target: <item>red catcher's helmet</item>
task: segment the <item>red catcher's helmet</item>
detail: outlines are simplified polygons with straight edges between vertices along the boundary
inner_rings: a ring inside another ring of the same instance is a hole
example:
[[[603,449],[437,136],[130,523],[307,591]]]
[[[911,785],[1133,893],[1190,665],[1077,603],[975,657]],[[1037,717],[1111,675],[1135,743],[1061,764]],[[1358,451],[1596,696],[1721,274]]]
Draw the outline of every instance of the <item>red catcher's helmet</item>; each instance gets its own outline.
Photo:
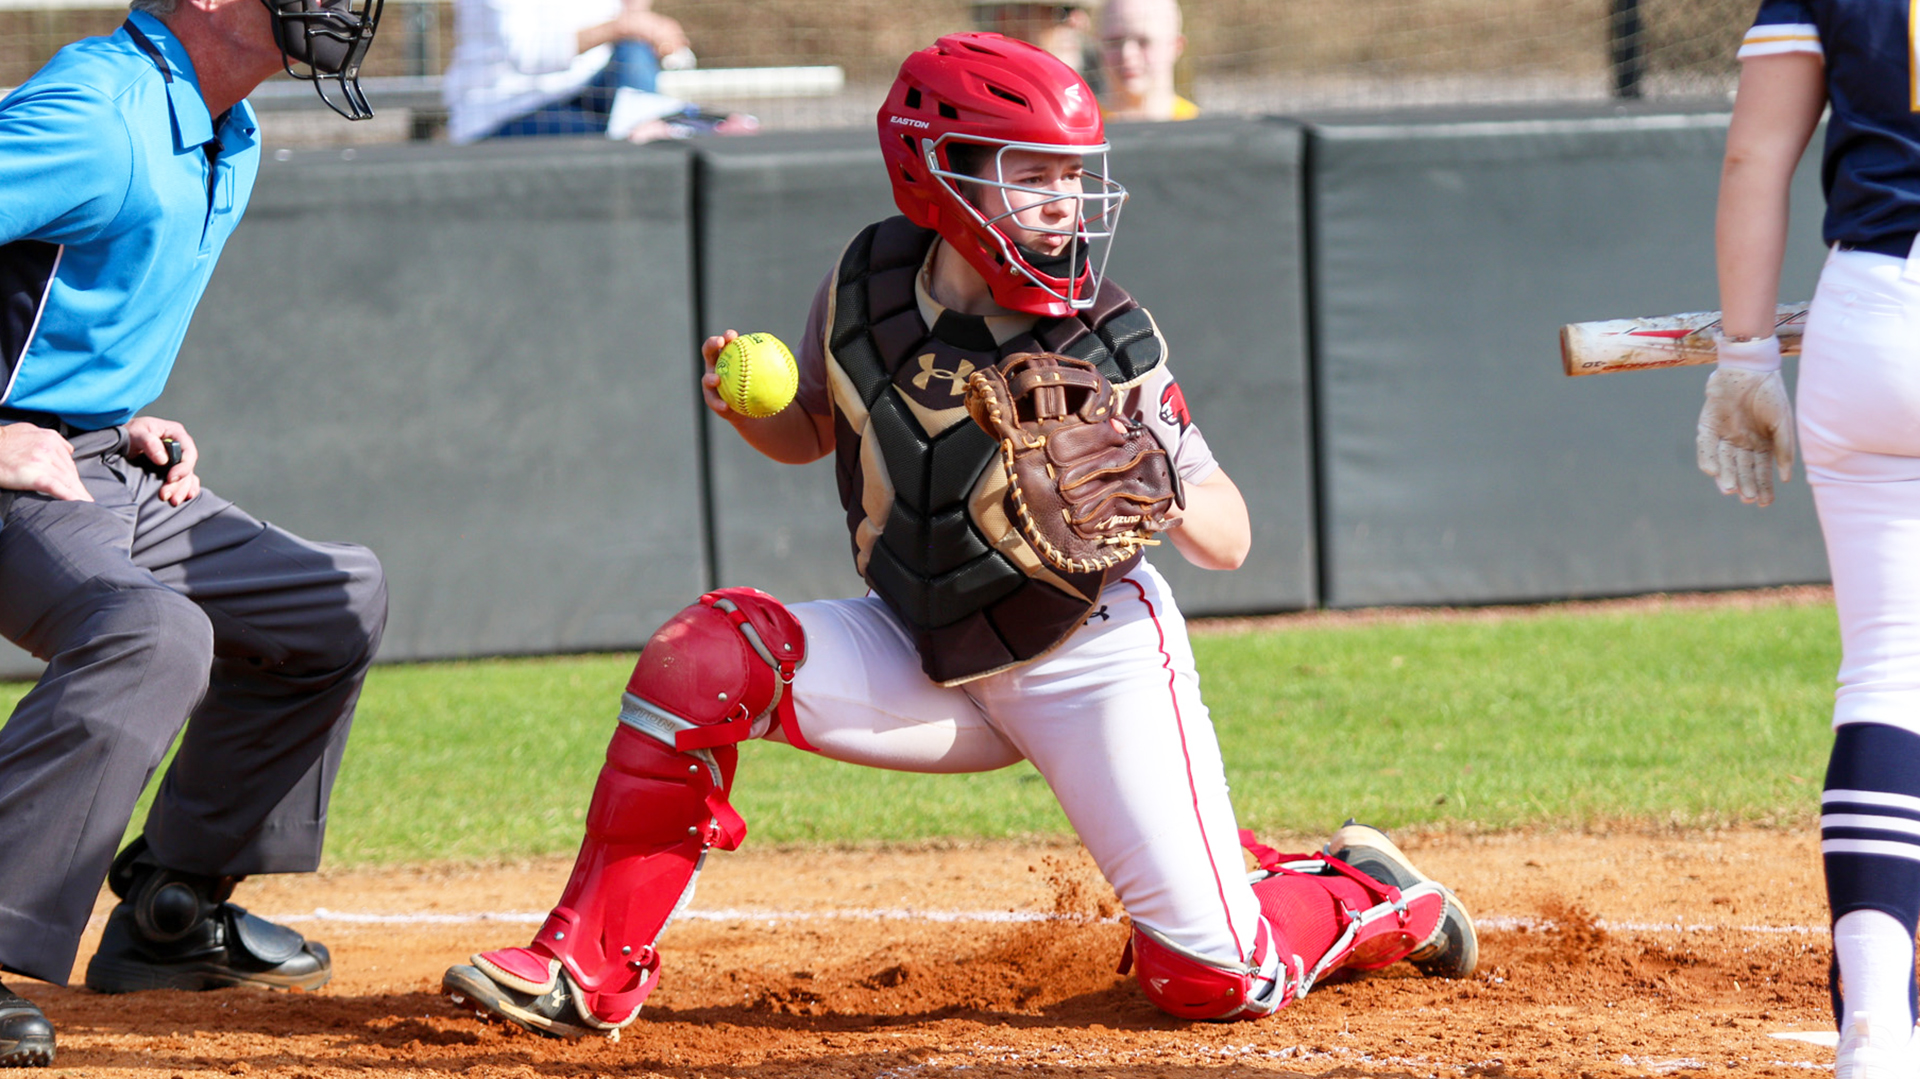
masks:
[[[877,116],[881,146],[898,208],[915,224],[935,230],[985,278],[997,303],[1010,310],[1060,318],[1093,305],[1126,191],[1108,178],[1103,122],[1095,97],[1074,69],[1041,48],[991,32],[944,35],[934,46],[909,55]],[[1066,227],[1034,229],[1071,237],[1062,255],[1052,258],[1018,246],[998,225],[1012,213],[989,217],[962,195],[961,183],[999,188],[1023,211],[1041,202],[1073,200],[1075,212]],[[1082,192],[1076,194],[1006,183],[1001,163],[1008,148],[1080,156],[1083,166]],[[982,147],[978,175],[954,167],[950,152],[959,143]]]

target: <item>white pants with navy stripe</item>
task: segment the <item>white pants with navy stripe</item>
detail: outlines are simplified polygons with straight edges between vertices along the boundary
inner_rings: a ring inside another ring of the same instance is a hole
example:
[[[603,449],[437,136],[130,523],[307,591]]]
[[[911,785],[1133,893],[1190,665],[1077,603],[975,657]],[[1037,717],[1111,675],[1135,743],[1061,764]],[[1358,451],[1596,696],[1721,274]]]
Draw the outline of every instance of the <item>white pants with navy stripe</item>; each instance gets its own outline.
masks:
[[[799,603],[791,608],[806,630],[808,656],[793,685],[800,730],[824,757],[894,770],[936,773],[981,772],[1029,760],[1050,785],[1072,825],[1134,920],[1194,952],[1224,961],[1244,961],[1252,951],[1260,912],[1246,876],[1217,741],[1204,703],[1184,623],[1163,577],[1145,564],[1106,590],[1086,624],[1040,660],[951,689],[927,679],[912,641],[878,597]]]
[[[1920,261],[1854,251],[1830,254],[1820,280],[1808,322],[1798,383],[1799,434],[1830,560],[1843,642],[1834,724],[1882,723],[1920,733]]]

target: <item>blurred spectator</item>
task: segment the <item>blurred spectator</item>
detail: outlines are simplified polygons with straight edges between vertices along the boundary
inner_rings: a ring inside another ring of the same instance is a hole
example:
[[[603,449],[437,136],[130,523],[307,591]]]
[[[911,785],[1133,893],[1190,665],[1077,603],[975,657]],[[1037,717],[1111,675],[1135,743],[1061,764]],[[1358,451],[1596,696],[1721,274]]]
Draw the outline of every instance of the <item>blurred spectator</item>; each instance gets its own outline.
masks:
[[[679,122],[730,131],[757,127],[750,117],[705,117],[689,104],[656,93],[656,80],[662,66],[692,67],[693,57],[679,22],[651,10],[651,0],[455,0],[455,45],[444,77],[443,96],[449,110],[449,137],[457,144],[493,137],[608,133],[610,120],[629,128],[635,141],[687,132],[668,126]]]
[[[1099,17],[1099,34],[1105,88],[1101,100],[1108,118],[1127,120],[1184,120],[1197,116],[1199,109],[1175,91],[1175,66],[1185,47],[1179,0],[1106,0]]]
[[[1093,32],[1092,11],[1099,6],[1099,0],[1066,0],[1056,3],[1002,3],[974,0],[973,7],[976,28],[1025,41],[1045,49],[1079,72],[1097,94],[1101,89],[1100,53]]]

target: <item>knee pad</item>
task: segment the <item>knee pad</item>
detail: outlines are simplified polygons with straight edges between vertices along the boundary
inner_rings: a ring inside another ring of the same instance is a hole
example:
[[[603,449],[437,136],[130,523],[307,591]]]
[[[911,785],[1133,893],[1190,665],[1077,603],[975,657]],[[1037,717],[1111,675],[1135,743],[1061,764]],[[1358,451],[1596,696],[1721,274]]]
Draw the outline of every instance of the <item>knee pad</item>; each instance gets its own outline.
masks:
[[[795,673],[805,660],[805,632],[789,610],[770,595],[747,587],[713,591],[669,620],[645,645],[623,697],[622,722],[683,752],[731,744],[764,734],[776,721],[794,746],[811,750],[798,729],[790,688]]]

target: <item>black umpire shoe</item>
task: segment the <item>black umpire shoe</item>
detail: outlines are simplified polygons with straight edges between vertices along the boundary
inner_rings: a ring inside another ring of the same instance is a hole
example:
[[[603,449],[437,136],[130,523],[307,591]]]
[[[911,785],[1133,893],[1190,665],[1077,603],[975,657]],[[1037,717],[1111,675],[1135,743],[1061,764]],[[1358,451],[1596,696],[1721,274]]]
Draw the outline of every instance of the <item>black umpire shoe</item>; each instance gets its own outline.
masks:
[[[38,1006],[18,996],[0,985],[0,1067],[46,1067],[51,1065],[55,1054],[55,1031]]]
[[[1432,881],[1414,866],[1411,861],[1382,831],[1349,819],[1324,846],[1323,853],[1381,881],[1402,889]],[[1478,954],[1477,932],[1470,914],[1452,890],[1442,885],[1445,894],[1442,920],[1433,937],[1407,958],[1423,974],[1434,977],[1465,978],[1477,968]]]
[[[123,900],[111,912],[98,950],[88,965],[84,984],[98,993],[118,993],[154,989],[204,990],[232,986],[316,989],[331,977],[330,957],[324,945],[308,941],[296,930],[262,919],[227,901],[239,878],[202,876],[164,868],[154,861],[142,836],[120,853],[109,872],[108,885]]]

